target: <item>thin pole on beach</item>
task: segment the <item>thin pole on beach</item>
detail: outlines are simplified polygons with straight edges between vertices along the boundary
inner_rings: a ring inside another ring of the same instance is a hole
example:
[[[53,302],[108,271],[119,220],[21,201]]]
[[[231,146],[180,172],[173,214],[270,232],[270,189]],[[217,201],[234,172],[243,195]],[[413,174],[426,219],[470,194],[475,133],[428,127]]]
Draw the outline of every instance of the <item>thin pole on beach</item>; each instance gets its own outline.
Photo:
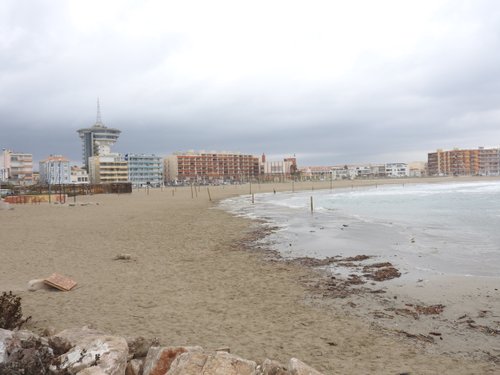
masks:
[[[256,203],[254,201],[254,195],[252,192],[252,204]]]
[[[191,196],[193,200],[194,197],[193,186],[191,182],[190,186],[191,190]]]
[[[310,205],[311,213],[313,213],[314,209],[313,200],[313,196],[311,196],[310,199]]]
[[[209,201],[213,201],[212,200],[209,188],[207,186],[207,194],[208,192]]]

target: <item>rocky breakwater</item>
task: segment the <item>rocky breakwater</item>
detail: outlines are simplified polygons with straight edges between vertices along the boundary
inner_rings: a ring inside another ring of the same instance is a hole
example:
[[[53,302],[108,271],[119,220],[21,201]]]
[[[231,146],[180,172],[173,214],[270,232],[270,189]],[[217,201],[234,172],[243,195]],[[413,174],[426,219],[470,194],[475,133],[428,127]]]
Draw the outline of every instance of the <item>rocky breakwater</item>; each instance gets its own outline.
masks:
[[[245,359],[230,353],[228,348],[220,351],[209,352],[198,346],[162,346],[154,340],[147,340],[141,337],[129,338],[114,336],[86,327],[74,329],[68,329],[58,333],[48,332],[41,336],[26,330],[10,330],[0,329],[0,375],[19,375],[23,374],[38,375],[178,375],[186,374],[193,375],[319,375],[322,374],[294,357],[285,365],[273,360],[267,359],[260,363]]]

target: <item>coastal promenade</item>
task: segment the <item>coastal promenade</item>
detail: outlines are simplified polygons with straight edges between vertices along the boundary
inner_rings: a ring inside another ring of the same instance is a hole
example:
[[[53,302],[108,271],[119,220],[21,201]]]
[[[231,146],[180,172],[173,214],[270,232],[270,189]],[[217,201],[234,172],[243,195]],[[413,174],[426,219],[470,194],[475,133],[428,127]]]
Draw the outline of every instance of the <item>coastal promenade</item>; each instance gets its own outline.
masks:
[[[14,210],[0,210],[0,291],[12,291],[22,297],[24,314],[34,317],[29,328],[42,330],[47,327],[61,329],[89,324],[118,335],[154,337],[170,345],[200,345],[208,349],[231,347],[231,352],[256,361],[271,358],[286,362],[291,357],[297,357],[326,374],[396,374],[403,373],[426,374],[485,374],[498,372],[499,366],[492,360],[471,358],[467,353],[443,353],[436,345],[388,332],[349,312],[343,307],[350,301],[337,299],[327,304],[310,303],[309,287],[318,277],[315,271],[302,265],[266,259],[265,253],[252,251],[246,247],[244,239],[259,235],[256,224],[216,208],[218,200],[237,195],[250,195],[248,184],[210,187],[210,200],[206,185],[195,190],[185,187],[133,191],[132,194],[79,196],[75,205],[66,204],[14,205]],[[27,281],[45,277],[55,272],[69,276],[79,284],[70,292],[45,291],[27,292]],[[330,188],[330,181],[251,185],[252,193]],[[472,179],[376,180],[332,182],[334,188],[365,184],[461,181]],[[131,259],[116,259],[121,254],[129,254]],[[466,346],[467,334],[462,337]]]

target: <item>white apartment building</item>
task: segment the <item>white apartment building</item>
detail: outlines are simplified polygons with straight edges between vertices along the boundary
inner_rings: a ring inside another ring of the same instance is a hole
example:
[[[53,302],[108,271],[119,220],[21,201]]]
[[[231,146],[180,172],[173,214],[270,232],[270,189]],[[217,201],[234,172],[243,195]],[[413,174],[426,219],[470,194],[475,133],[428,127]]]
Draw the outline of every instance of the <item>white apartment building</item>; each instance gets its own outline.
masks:
[[[70,161],[62,156],[60,155],[51,155],[46,159],[39,162],[40,183],[53,185],[54,184],[67,184],[71,183],[71,174]]]
[[[403,177],[408,177],[409,175],[409,171],[408,164],[404,163],[389,163],[385,164],[386,177],[394,178]]]
[[[125,159],[128,163],[128,178],[134,187],[138,187],[150,185],[150,186],[159,187],[163,184],[163,159],[159,156],[152,154],[126,154]]]

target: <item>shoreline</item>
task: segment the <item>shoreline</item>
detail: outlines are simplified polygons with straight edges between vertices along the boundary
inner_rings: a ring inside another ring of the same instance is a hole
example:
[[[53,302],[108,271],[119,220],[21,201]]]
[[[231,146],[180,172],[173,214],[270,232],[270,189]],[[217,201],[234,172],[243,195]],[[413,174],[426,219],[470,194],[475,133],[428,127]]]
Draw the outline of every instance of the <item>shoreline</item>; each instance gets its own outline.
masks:
[[[249,194],[249,186],[210,187],[212,202],[208,200],[207,190],[202,186],[193,199],[189,188],[151,190],[149,196],[142,190],[126,196],[110,195],[79,197],[75,208],[64,205],[15,206],[13,211],[0,211],[4,262],[0,262],[0,290],[12,290],[22,297],[24,315],[33,315],[35,329],[41,329],[51,326],[57,329],[93,324],[97,328],[127,336],[157,337],[173,345],[200,345],[210,350],[225,346],[244,357],[259,361],[267,357],[285,361],[291,357],[297,357],[326,374],[341,373],[457,373],[493,373],[499,369],[491,359],[472,359],[461,354],[451,355],[432,350],[433,344],[416,342],[399,334],[387,333],[358,317],[347,307],[347,300],[332,300],[332,308],[319,304],[325,300],[311,295],[309,288],[319,281],[317,271],[294,264],[270,261],[267,254],[253,251],[242,251],[242,241],[257,229],[256,223],[214,208],[218,200],[233,196]],[[54,271],[71,277],[79,283],[72,292],[26,291],[26,283],[31,279],[49,276]],[[289,184],[275,185],[252,186],[255,192],[291,190]],[[118,253],[130,253],[133,258],[129,261],[112,260]],[[294,187],[305,189],[311,188],[311,183],[301,183]],[[329,188],[329,181],[321,185]]]

